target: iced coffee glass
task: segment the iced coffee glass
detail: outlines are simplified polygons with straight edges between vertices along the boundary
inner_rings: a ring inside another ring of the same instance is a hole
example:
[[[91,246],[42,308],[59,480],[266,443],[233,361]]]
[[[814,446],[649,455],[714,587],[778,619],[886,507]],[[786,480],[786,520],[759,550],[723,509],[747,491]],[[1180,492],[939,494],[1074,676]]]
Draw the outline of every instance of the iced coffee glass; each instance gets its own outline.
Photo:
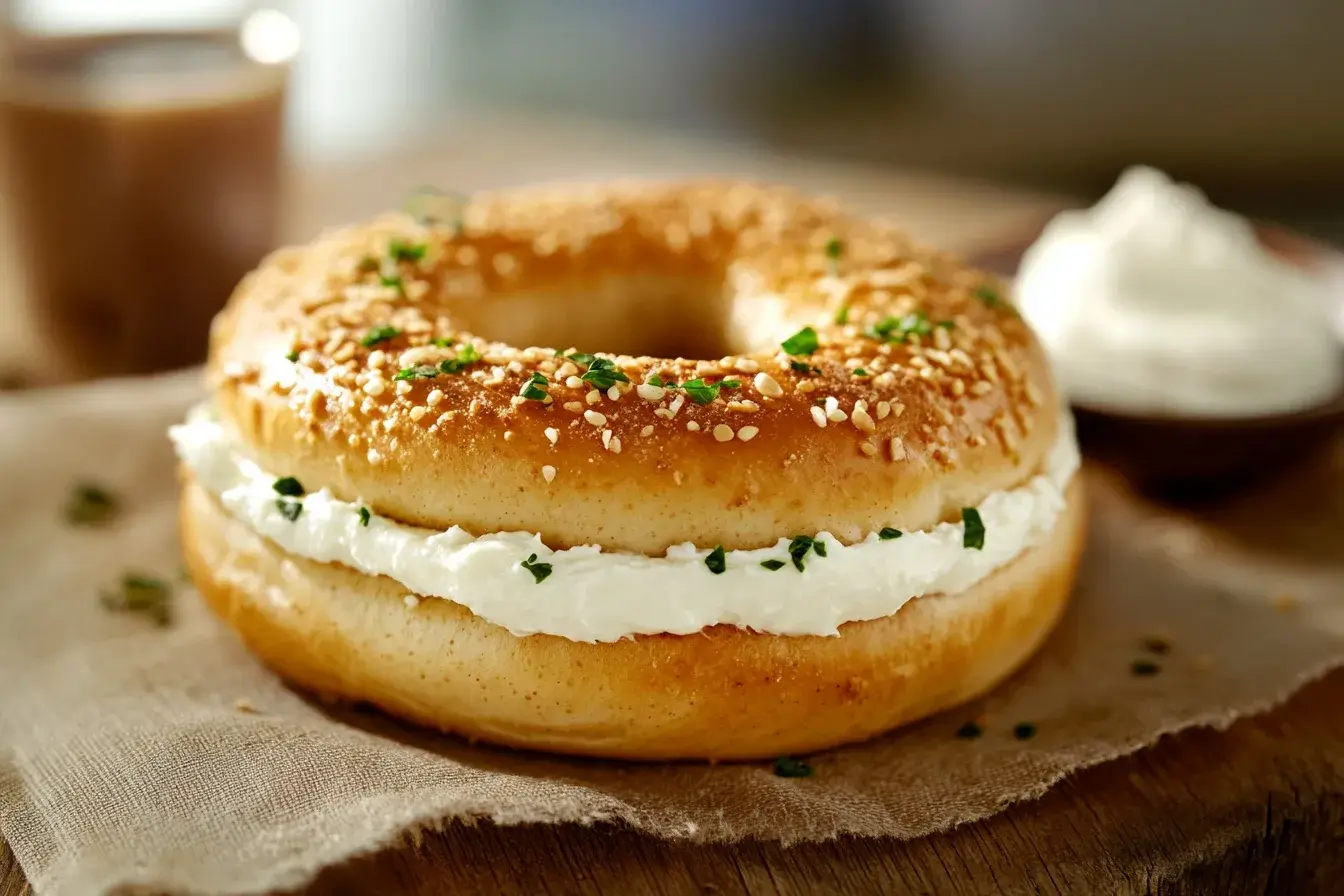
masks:
[[[299,46],[298,31],[282,10],[226,0],[140,0],[96,3],[67,0],[0,0],[5,3],[0,61],[0,140],[3,146],[5,204],[23,285],[45,362],[64,380],[147,372],[189,365],[204,358],[210,322],[243,275],[275,244],[282,174],[284,105],[289,66]]]

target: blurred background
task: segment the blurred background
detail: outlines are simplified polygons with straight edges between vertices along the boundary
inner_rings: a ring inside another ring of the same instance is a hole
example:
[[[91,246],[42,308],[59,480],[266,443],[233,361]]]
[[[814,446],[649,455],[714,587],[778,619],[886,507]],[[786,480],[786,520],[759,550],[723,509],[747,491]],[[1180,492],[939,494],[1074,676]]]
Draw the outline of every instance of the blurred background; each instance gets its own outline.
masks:
[[[253,192],[277,194],[277,235],[235,209],[228,220],[271,239],[304,239],[319,227],[397,205],[404,191],[427,179],[445,187],[473,188],[557,177],[721,171],[794,180],[912,216],[911,228],[930,238],[956,244],[980,241],[1066,202],[1091,201],[1131,162],[1151,163],[1206,189],[1217,202],[1330,239],[1344,240],[1344,3],[1334,0],[553,0],[293,0],[262,4],[229,0],[0,0],[10,50],[32,35],[203,28],[251,29],[251,61],[291,69],[283,106],[283,186],[270,190],[263,171],[252,180]],[[19,291],[18,262],[6,261],[6,292]],[[22,308],[4,312],[5,332],[20,333]],[[119,138],[103,149],[125,161],[128,141]],[[0,200],[17,203],[13,173]],[[255,256],[256,247],[240,239],[238,253]],[[15,65],[5,68],[12,97]]]

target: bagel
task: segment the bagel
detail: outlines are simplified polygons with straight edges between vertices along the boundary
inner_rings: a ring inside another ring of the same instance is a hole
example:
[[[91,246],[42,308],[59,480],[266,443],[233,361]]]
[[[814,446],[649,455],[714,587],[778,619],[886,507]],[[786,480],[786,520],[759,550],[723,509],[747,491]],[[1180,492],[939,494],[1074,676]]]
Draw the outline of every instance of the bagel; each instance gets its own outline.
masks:
[[[511,746],[632,759],[765,757],[859,740],[964,701],[1001,681],[1039,645],[1067,602],[1085,527],[1076,445],[1043,351],[995,278],[916,244],[889,225],[846,215],[832,203],[768,185],[709,183],[573,185],[431,200],[428,214],[395,213],[274,254],[242,283],[212,328],[208,403],[172,432],[183,468],[183,541],[193,576],[206,599],[279,674],[332,697],[371,703],[421,724]]]

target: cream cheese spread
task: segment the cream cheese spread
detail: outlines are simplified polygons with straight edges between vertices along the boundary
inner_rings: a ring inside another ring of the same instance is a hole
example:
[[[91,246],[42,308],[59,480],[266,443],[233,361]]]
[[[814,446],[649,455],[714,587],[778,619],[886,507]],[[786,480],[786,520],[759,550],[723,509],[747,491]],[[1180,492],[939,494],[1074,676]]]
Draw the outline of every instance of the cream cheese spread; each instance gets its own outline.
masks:
[[[1066,415],[1041,473],[1016,488],[991,494],[977,507],[985,532],[982,550],[964,546],[965,525],[957,521],[883,541],[876,532],[863,541],[845,546],[825,531],[814,537],[826,546],[825,557],[809,552],[801,572],[790,562],[788,536],[769,548],[726,551],[724,572],[715,575],[704,562],[711,551],[687,543],[670,547],[662,557],[604,551],[596,545],[550,550],[535,533],[509,532],[474,535],[458,527],[440,532],[404,525],[373,514],[364,525],[359,504],[338,500],[325,490],[305,495],[297,518],[282,513],[274,486],[280,472],[264,471],[244,454],[206,407],[169,431],[178,455],[198,485],[216,497],[231,516],[292,554],[320,562],[336,562],[366,574],[390,577],[418,597],[449,599],[517,635],[545,633],[585,642],[614,641],[638,634],[689,634],[719,623],[780,635],[835,635],[842,623],[885,617],[922,594],[962,592],[1050,534],[1065,504],[1065,490],[1080,462],[1071,420]],[[541,581],[521,563],[532,555],[552,571]],[[782,568],[769,570],[761,562],[784,561]]]
[[[1057,377],[1069,398],[1084,406],[1142,413],[1229,418],[1290,412],[1329,402],[1344,386],[1344,348],[1334,330],[1325,283],[1262,247],[1249,221],[1214,206],[1195,188],[1175,183],[1153,168],[1127,170],[1107,196],[1092,209],[1059,214],[1023,258],[1015,287],[1018,305],[1054,359]]]

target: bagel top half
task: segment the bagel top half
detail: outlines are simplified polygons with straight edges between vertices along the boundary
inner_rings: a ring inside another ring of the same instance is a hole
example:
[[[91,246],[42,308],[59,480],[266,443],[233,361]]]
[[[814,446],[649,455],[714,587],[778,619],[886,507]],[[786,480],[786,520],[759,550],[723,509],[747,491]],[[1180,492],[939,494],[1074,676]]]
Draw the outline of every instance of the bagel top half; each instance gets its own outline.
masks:
[[[325,234],[311,245],[277,251],[242,283],[213,329],[209,367],[216,412],[261,467],[399,521],[432,529],[537,532],[552,549],[586,544],[656,556],[675,543],[757,549],[792,534],[826,531],[849,544],[885,527],[927,529],[1036,474],[1056,437],[1059,401],[1042,349],[1006,298],[1003,284],[882,224],[845,215],[829,202],[757,185],[696,183],[571,186],[476,195],[459,206],[441,198],[420,209]]]

